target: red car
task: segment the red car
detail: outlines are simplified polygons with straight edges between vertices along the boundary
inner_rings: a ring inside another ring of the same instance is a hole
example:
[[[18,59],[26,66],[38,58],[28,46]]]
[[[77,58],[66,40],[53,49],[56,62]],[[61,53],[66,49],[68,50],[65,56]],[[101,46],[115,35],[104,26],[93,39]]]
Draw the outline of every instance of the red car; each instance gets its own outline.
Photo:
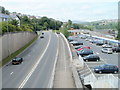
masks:
[[[76,50],[78,51],[83,50],[85,48],[90,49],[90,47],[88,46],[83,47]]]

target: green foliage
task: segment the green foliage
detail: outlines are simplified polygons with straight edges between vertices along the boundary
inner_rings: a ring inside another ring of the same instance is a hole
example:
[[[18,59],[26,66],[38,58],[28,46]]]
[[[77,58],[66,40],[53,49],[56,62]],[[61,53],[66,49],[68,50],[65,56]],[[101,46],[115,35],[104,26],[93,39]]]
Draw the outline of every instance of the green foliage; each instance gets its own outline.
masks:
[[[3,35],[5,32],[9,32],[24,31],[30,31],[30,32],[34,31],[37,32],[35,31],[45,30],[49,30],[50,29],[55,30],[59,30],[59,29],[62,25],[63,23],[60,21],[52,19],[53,18],[41,17],[40,19],[34,18],[36,17],[32,18],[32,19],[25,15],[26,16],[21,16],[17,15],[18,19],[19,17],[20,23],[16,20],[14,20],[14,19],[8,22],[2,22],[2,29]],[[0,11],[4,14],[9,14],[9,12],[7,9],[6,11],[4,7],[1,7],[2,11]],[[14,12],[12,12],[16,14],[18,13]]]
[[[7,10],[5,10],[5,8],[0,6],[1,12],[2,14],[6,14],[9,15],[11,13]]]
[[[115,38],[118,40],[120,40],[120,22],[119,22],[117,27],[118,33],[117,37]]]

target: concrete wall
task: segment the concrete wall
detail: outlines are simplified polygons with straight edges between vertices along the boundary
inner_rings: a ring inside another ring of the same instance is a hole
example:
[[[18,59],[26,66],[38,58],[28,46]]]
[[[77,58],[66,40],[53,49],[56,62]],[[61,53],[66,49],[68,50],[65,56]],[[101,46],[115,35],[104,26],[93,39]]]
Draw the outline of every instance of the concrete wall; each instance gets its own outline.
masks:
[[[32,40],[33,40],[36,35],[36,34],[28,32],[20,32],[18,33],[12,33],[6,34],[0,37],[0,61],[6,57],[11,54],[25,45]]]

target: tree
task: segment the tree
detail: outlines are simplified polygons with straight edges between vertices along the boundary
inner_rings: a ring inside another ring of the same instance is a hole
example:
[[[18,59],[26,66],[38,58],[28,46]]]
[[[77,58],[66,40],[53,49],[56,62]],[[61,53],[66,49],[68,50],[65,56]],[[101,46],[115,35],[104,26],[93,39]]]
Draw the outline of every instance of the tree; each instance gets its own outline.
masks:
[[[0,7],[1,9],[1,13],[5,14],[5,8],[4,7]]]
[[[7,10],[5,10],[5,14],[9,15],[11,13]]]
[[[16,26],[17,27],[19,23],[17,20],[13,19],[14,20],[10,21],[11,24]]]

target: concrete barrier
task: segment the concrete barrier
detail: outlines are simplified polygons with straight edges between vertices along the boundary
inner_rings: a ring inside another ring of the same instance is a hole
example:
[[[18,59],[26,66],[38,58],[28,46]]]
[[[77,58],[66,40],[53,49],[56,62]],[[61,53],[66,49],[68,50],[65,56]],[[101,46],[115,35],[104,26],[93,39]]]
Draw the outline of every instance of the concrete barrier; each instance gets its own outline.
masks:
[[[35,38],[36,34],[31,32],[18,32],[16,33],[9,33],[4,35],[0,37],[0,44],[1,42],[0,47],[0,53],[1,57],[0,55],[0,61],[8,56],[14,52],[18,50],[28,43],[29,42]]]

